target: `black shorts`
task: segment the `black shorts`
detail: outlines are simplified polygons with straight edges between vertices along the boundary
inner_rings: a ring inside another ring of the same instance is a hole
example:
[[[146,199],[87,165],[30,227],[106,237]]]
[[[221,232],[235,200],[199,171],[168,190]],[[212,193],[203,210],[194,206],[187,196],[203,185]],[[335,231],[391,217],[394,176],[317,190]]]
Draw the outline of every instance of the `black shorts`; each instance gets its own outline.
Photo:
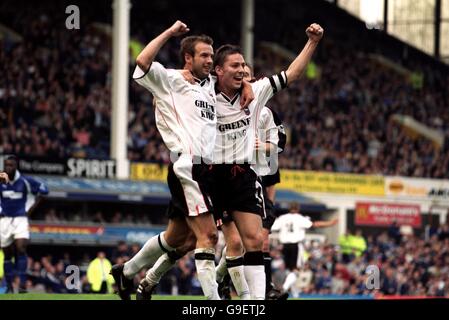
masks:
[[[170,191],[172,197],[168,209],[168,218],[171,219],[176,217],[197,216],[209,212],[213,210],[210,194],[213,183],[212,166],[205,164],[195,164],[187,158],[180,158],[174,163],[169,165],[167,180]]]
[[[276,210],[272,201],[264,194],[265,208],[265,217],[262,221],[262,225],[264,229],[266,229],[270,231],[273,224],[277,217],[276,213],[275,212]]]
[[[216,226],[218,230],[222,230],[222,225],[234,221],[231,215],[226,212],[221,212],[219,208],[217,211],[215,204],[213,213],[216,224]]]
[[[264,217],[264,200],[261,182],[255,173],[248,164],[237,165],[235,164],[219,164],[213,166],[215,184],[213,190],[212,195],[215,211],[215,220],[221,219],[225,223],[232,220],[231,213],[234,211],[239,211],[257,214]]]
[[[273,202],[267,197],[265,188],[263,189],[264,193],[264,204],[265,216],[262,220],[262,225],[264,229],[271,230],[271,228],[274,223],[277,217],[276,213],[276,209],[274,206]],[[232,216],[225,211],[220,214],[213,214],[216,218],[217,223],[217,227],[220,227],[222,223],[223,224],[230,222],[234,221],[233,220]]]
[[[274,174],[265,176],[262,177],[262,184],[265,188],[266,187],[272,186],[278,183],[280,183],[280,177],[279,168]]]
[[[298,243],[285,243],[287,244],[283,244],[282,251],[283,256],[286,268],[291,271],[296,269],[297,267],[298,255],[299,251],[299,247]]]

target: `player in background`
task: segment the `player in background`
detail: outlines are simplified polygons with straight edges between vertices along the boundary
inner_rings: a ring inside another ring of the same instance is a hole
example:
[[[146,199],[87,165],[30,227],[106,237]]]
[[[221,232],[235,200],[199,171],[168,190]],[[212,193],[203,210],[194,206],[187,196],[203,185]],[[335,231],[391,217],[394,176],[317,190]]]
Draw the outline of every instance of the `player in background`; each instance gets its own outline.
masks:
[[[13,282],[14,278],[17,274],[20,280],[19,293],[25,293],[27,276],[26,274],[28,261],[27,256],[27,247],[30,236],[29,229],[28,213],[32,210],[37,203],[40,195],[44,195],[48,194],[48,189],[45,184],[30,177],[21,175],[18,169],[18,159],[15,155],[5,156],[4,165],[4,170],[8,177],[4,180],[8,181],[0,185],[0,203],[1,207],[0,216],[0,239],[1,247],[4,253],[4,273],[7,286],[7,292],[14,293]]]
[[[0,184],[4,183],[8,183],[9,181],[9,179],[7,173],[4,172],[0,172]],[[1,203],[0,201],[0,215],[2,214]],[[3,255],[3,252],[1,250],[1,246],[0,248],[0,254]],[[3,261],[3,256],[1,260]]]
[[[300,207],[298,203],[291,203],[288,213],[280,216],[276,219],[271,229],[279,232],[279,241],[282,245],[282,252],[286,268],[290,271],[289,272],[283,284],[283,291],[288,292],[297,279],[297,272],[304,264],[304,245],[306,230],[312,227],[317,228],[324,228],[336,225],[338,221],[336,218],[329,221],[316,221],[312,222],[309,217],[301,215],[299,209]]]
[[[148,240],[140,251],[129,261],[122,265],[114,265],[111,272],[117,284],[120,297],[124,300],[129,300],[133,285],[133,278],[142,268],[153,264],[164,253],[175,255],[174,248],[195,244],[195,263],[200,284],[207,299],[219,299],[215,277],[215,247],[217,240],[217,231],[212,213],[212,206],[209,195],[210,183],[209,164],[211,163],[216,134],[216,118],[215,109],[216,99],[213,80],[210,76],[213,60],[213,40],[207,36],[193,36],[184,38],[181,42],[180,55],[185,69],[190,71],[195,78],[195,84],[188,83],[178,71],[164,68],[160,63],[154,61],[159,50],[171,37],[183,35],[190,30],[180,21],[176,21],[173,25],[150,42],[139,55],[136,60],[137,64],[133,77],[137,82],[153,94],[156,101],[155,112],[156,124],[164,142],[170,151],[172,163],[169,167],[168,183],[172,197],[168,210],[169,222],[167,230]],[[194,237],[189,237],[192,230]]]
[[[262,222],[263,243],[263,249],[266,280],[266,300],[283,300],[288,298],[288,293],[282,292],[274,287],[272,282],[271,261],[269,238],[270,230],[276,218],[275,207],[274,205],[276,192],[275,185],[280,182],[280,176],[278,164],[278,154],[282,153],[285,148],[286,142],[286,137],[285,130],[279,116],[271,109],[265,106],[262,110],[259,120],[259,136],[256,140],[256,150],[260,150],[267,157],[260,157],[258,163],[260,175],[262,176],[262,183],[264,194],[265,217]],[[245,77],[251,78],[248,81],[254,81],[252,69],[246,65],[245,70]]]
[[[259,128],[265,128],[266,137],[264,138],[265,144],[264,149],[267,150],[267,162],[266,167],[270,170],[266,175],[262,174],[262,184],[264,192],[265,208],[266,215],[263,221],[263,227],[262,231],[264,240],[263,245],[264,262],[266,278],[266,300],[284,300],[288,298],[288,293],[282,292],[274,287],[272,280],[270,247],[269,236],[273,224],[276,218],[275,200],[276,192],[275,185],[280,183],[280,175],[277,162],[278,158],[278,154],[282,152],[285,148],[286,142],[286,136],[284,128],[278,115],[268,107],[264,107],[262,111],[259,123]],[[256,142],[256,149],[262,143]]]

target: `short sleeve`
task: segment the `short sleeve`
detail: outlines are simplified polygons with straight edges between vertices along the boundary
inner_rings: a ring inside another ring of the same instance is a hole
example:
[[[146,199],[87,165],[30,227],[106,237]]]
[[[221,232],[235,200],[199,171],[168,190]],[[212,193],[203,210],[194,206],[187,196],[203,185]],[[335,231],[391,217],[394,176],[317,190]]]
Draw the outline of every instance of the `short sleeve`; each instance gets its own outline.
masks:
[[[152,63],[148,71],[146,72],[137,65],[133,74],[133,78],[138,84],[142,86],[148,90],[156,97],[168,92],[170,89],[169,73],[167,69],[158,62],[152,62]]]
[[[258,99],[258,103],[264,106],[271,97],[276,93],[287,87],[287,77],[285,71],[282,71],[281,73],[267,77],[265,77],[257,81],[252,84],[252,88],[254,92],[255,97]]]
[[[313,222],[311,221],[309,217],[301,217],[301,223],[302,227],[308,229],[312,227],[313,226]]]

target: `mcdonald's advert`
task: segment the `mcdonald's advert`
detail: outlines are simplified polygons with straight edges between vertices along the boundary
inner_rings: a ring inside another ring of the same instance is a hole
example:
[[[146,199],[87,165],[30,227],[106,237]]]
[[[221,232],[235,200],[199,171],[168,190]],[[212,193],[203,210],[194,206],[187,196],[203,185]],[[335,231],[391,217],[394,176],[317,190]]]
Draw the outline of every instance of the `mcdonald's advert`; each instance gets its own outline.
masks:
[[[356,203],[355,218],[355,225],[374,226],[390,226],[395,220],[399,226],[406,225],[416,228],[421,228],[421,210],[419,205],[413,205],[391,204],[383,203],[361,202]]]

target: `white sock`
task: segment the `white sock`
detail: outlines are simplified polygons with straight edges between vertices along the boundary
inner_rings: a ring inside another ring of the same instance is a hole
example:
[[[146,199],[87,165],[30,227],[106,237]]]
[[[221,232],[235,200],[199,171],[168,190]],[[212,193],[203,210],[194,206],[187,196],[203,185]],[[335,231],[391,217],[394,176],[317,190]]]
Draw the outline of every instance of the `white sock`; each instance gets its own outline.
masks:
[[[218,283],[221,283],[228,272],[227,266],[226,263],[226,245],[223,249],[221,257],[219,263],[215,269],[216,271],[216,278]]]
[[[167,255],[169,254],[165,254],[160,257],[152,267],[147,271],[146,276],[147,281],[149,282],[151,286],[154,286],[158,284],[163,275],[167,272],[176,264],[176,260],[172,259]]]
[[[199,281],[201,285],[204,294],[208,300],[220,300],[218,292],[218,285],[216,281],[215,261],[215,249],[211,248],[199,248],[195,250],[195,263],[197,271]]]
[[[284,282],[283,286],[283,290],[286,292],[288,292],[291,287],[297,280],[297,276],[295,272],[290,272],[287,276]]]
[[[241,300],[250,300],[251,298],[248,284],[246,280],[245,275],[243,263],[243,255],[238,257],[226,257],[226,260],[230,276],[235,289],[238,295]]]
[[[248,284],[252,300],[265,300],[265,292],[266,286],[264,265],[244,265],[244,271],[245,277]]]
[[[124,269],[123,273],[127,278],[132,279],[137,273],[141,271],[144,267],[153,265],[157,259],[167,251],[173,251],[174,249],[167,244],[164,237],[165,231],[158,235],[150,238],[133,258],[124,264]]]
[[[253,251],[251,252],[246,252],[244,256],[244,274],[249,287],[251,299],[256,300],[265,300],[266,283],[266,279],[264,263],[263,252],[261,251]]]

